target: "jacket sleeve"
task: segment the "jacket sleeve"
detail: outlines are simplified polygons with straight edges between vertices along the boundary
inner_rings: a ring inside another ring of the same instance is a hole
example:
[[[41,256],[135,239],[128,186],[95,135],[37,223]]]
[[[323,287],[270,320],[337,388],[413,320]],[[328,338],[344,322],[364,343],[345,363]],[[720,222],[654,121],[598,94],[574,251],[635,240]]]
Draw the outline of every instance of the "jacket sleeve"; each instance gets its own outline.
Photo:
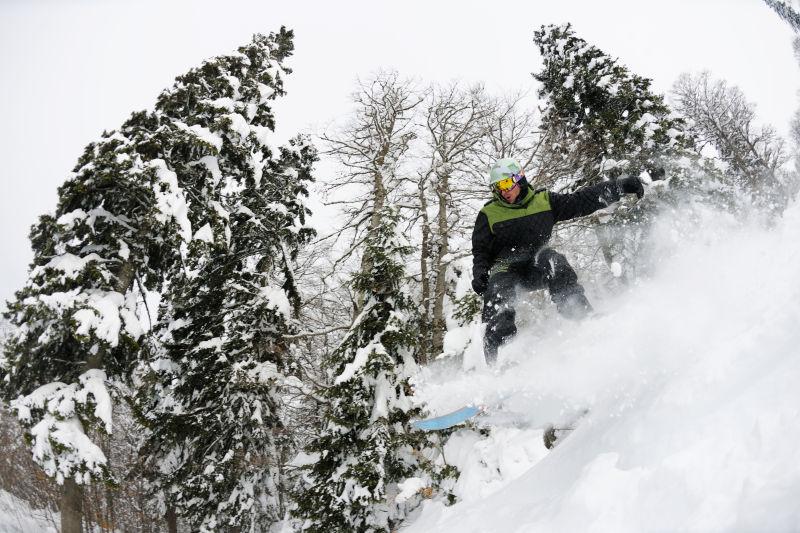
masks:
[[[491,265],[491,248],[493,237],[489,224],[487,215],[483,212],[479,212],[473,231],[472,236],[473,272],[473,279],[479,279],[488,273]]]
[[[588,215],[613,203],[620,199],[620,192],[616,180],[612,180],[582,188],[572,193],[567,194],[549,193],[551,208],[554,216],[555,222],[567,220]]]

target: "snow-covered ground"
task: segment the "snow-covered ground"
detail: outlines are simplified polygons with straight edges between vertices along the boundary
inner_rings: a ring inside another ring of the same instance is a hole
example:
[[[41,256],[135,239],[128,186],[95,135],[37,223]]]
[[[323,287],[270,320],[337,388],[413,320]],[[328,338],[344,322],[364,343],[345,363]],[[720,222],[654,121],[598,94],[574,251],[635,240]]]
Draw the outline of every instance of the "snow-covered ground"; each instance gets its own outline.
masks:
[[[471,368],[480,358],[480,348],[474,345],[465,356],[465,365],[451,358],[424,369],[417,385],[418,395],[437,415],[471,403],[487,405],[489,414],[477,421],[489,429],[488,434],[466,429],[456,432],[444,447],[445,458],[462,471],[454,490],[460,501],[451,507],[429,499],[404,527],[403,532],[480,533],[703,531],[800,532],[800,256],[800,205],[794,204],[773,228],[743,223],[701,206],[664,216],[652,236],[657,267],[649,277],[612,298],[594,301],[599,315],[577,324],[547,312],[500,353],[499,369]],[[42,514],[0,490],[0,532],[55,531]],[[541,429],[550,422],[564,427],[580,417],[575,427],[552,451],[544,449]]]
[[[494,427],[487,438],[465,428],[454,435],[444,449],[446,460],[462,470],[455,491],[460,501],[451,507],[430,500],[402,531],[448,533],[493,532],[800,531],[800,207],[795,203],[772,229],[744,224],[700,206],[664,217],[653,235],[658,266],[653,275],[610,300],[595,302],[599,316],[577,324],[554,317],[523,333],[499,355],[501,371],[482,367],[469,371],[447,362],[424,371],[417,392],[437,415],[469,403],[488,405],[491,414],[481,423]],[[543,448],[541,428],[550,422],[565,426],[585,409],[590,410],[552,452]],[[477,357],[473,350],[464,357],[467,362]]]
[[[5,491],[0,490],[0,532],[5,533],[56,533],[57,529],[54,524],[58,523],[60,515],[43,510],[32,509],[28,504]]]

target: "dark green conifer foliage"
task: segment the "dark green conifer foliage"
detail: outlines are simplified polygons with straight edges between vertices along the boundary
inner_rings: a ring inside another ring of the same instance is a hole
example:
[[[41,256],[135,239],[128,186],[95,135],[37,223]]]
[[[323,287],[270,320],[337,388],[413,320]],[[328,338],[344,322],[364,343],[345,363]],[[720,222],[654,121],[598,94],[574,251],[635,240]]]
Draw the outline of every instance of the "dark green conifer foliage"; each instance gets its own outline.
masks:
[[[153,112],[134,113],[123,126],[87,148],[72,177],[60,188],[57,213],[43,216],[30,234],[35,254],[29,281],[9,307],[7,317],[16,328],[0,359],[3,397],[12,398],[22,422],[32,431],[38,461],[50,475],[84,482],[109,475],[102,453],[81,430],[111,431],[108,381],[126,383],[136,367],[134,409],[152,431],[142,454],[155,491],[164,502],[191,516],[192,529],[213,530],[275,519],[274,448],[281,444],[276,394],[286,362],[287,347],[281,335],[294,329],[291,316],[300,301],[291,268],[299,247],[311,238],[303,202],[317,152],[303,137],[274,153],[266,144],[275,122],[268,102],[283,93],[281,75],[290,71],[281,64],[292,53],[292,33],[282,28],[277,34],[259,35],[233,55],[218,57],[178,78],[174,86],[161,94]],[[162,308],[153,335],[146,339],[144,291],[162,291]]]
[[[325,426],[307,449],[319,459],[306,467],[303,485],[296,498],[295,516],[304,521],[303,529],[314,532],[354,532],[393,531],[402,517],[403,509],[392,500],[397,483],[418,472],[422,466],[413,451],[427,447],[426,435],[409,429],[409,419],[421,417],[420,408],[411,404],[409,379],[415,368],[412,350],[415,341],[410,301],[400,288],[400,281],[405,276],[402,258],[410,249],[396,234],[397,216],[395,211],[386,208],[380,215],[381,221],[369,234],[364,245],[365,263],[370,266],[354,276],[352,288],[363,297],[364,304],[341,344],[327,363],[334,384],[323,391]]]
[[[34,257],[25,287],[9,302],[6,317],[15,327],[0,359],[0,385],[4,399],[15,399],[12,404],[33,442],[35,460],[60,482],[69,477],[83,484],[94,478],[109,478],[103,454],[85,434],[112,430],[108,384],[125,381],[139,354],[143,333],[149,325],[141,306],[142,290],[158,290],[162,270],[176,244],[175,217],[162,209],[164,201],[178,207],[183,197],[150,166],[140,147],[150,143],[158,121],[152,113],[133,113],[118,131],[104,134],[102,139],[86,148],[70,178],[59,189],[55,214],[42,215],[30,234]]]
[[[296,330],[292,320],[299,298],[290,266],[300,247],[314,235],[305,225],[306,209],[303,202],[317,152],[301,137],[275,154],[266,142],[275,124],[268,102],[283,93],[281,73],[289,71],[281,63],[292,51],[290,31],[267,37],[257,36],[237,54],[215,58],[177,79],[174,87],[161,94],[156,109],[164,118],[165,144],[176,147],[164,162],[165,172],[174,172],[191,192],[190,219],[195,232],[169,276],[169,289],[165,295],[161,319],[148,359],[139,374],[142,385],[135,399],[136,409],[150,430],[141,458],[155,497],[187,520],[192,530],[213,531],[233,527],[264,526],[280,517],[278,502],[277,448],[284,445],[277,396],[287,364],[288,349],[282,335]]]
[[[764,0],[766,4],[776,12],[780,18],[781,18],[789,24],[794,32],[800,33],[800,13],[794,10],[790,5],[783,1],[779,0]]]
[[[570,24],[560,26],[542,26],[535,34],[534,39],[543,58],[543,69],[533,76],[542,84],[538,96],[545,102],[541,125],[547,136],[545,144],[551,152],[550,156],[559,161],[566,177],[578,178],[579,185],[597,181],[602,174],[614,177],[622,174],[637,175],[643,170],[656,165],[655,160],[667,156],[684,143],[681,120],[672,116],[662,97],[650,91],[650,80],[631,73],[614,59],[575,35]]]

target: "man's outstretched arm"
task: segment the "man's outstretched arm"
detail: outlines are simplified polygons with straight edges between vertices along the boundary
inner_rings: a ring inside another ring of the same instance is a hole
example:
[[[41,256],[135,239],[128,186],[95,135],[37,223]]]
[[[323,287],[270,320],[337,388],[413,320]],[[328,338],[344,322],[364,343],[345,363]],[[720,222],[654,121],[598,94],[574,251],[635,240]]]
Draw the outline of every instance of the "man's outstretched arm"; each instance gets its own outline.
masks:
[[[641,197],[643,193],[643,187],[638,177],[629,177],[616,180],[610,180],[594,185],[582,188],[572,193],[567,194],[549,193],[551,207],[556,222],[567,220],[588,215],[598,210],[602,209],[619,200],[622,194],[631,193]]]

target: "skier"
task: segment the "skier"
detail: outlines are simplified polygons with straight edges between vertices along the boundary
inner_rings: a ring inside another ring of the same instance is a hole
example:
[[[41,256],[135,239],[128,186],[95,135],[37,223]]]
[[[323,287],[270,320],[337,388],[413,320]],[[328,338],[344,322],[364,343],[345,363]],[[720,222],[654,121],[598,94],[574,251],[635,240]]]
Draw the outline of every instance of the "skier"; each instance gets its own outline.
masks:
[[[517,286],[530,290],[547,289],[560,314],[568,318],[579,319],[587,315],[592,309],[574,271],[563,255],[546,246],[556,223],[590,214],[619,200],[623,193],[632,193],[642,197],[644,190],[638,177],[626,177],[582,188],[571,194],[559,194],[543,190],[531,190],[520,165],[514,159],[506,158],[497,161],[490,169],[490,184],[494,198],[485,204],[478,214],[472,234],[473,276],[472,286],[475,292],[484,296],[482,319],[485,324],[484,351],[487,363],[493,364],[497,357],[498,348],[516,334],[514,301]]]

